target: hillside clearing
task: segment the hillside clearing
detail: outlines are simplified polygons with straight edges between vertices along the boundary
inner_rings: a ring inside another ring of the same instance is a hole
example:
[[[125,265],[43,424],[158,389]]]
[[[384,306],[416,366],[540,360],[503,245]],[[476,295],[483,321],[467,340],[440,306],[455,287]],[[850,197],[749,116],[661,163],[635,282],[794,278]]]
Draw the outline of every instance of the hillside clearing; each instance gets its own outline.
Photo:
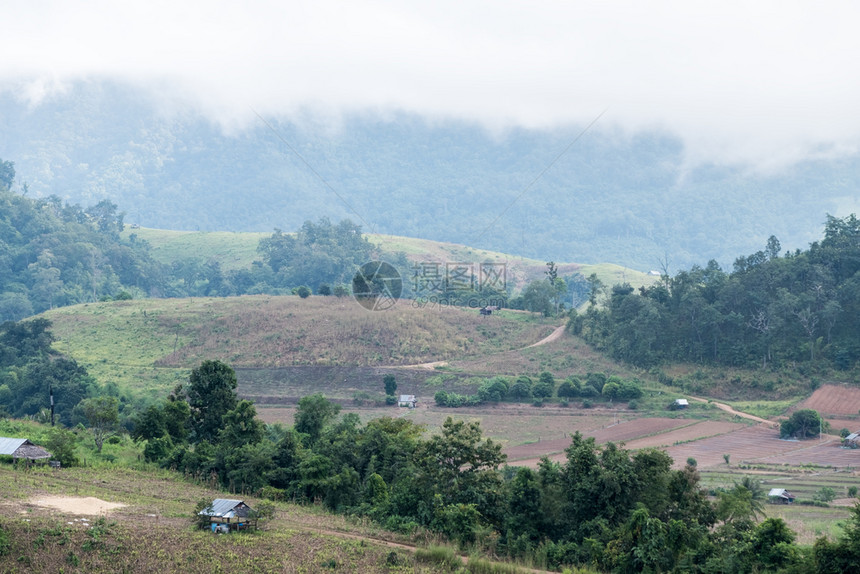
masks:
[[[187,376],[187,371],[205,359],[219,359],[239,368],[280,368],[288,366],[382,366],[403,365],[465,357],[478,357],[525,347],[549,335],[557,325],[520,312],[504,312],[481,318],[474,309],[443,307],[432,310],[414,308],[405,301],[386,312],[369,312],[349,298],[324,297],[268,296],[262,295],[227,298],[151,299],[79,305],[52,310],[43,315],[53,322],[57,349],[84,364],[102,382],[112,381],[139,390],[167,390]]]

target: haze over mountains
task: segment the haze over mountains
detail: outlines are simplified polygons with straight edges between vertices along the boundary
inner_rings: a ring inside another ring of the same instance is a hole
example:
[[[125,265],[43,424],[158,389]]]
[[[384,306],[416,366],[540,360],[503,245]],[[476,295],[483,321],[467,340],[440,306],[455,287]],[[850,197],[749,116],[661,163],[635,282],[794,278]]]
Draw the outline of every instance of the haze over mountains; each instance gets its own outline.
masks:
[[[169,229],[254,231],[295,230],[306,220],[351,218],[369,231],[450,241],[532,257],[589,263],[611,261],[642,270],[659,267],[667,258],[671,271],[713,259],[728,267],[738,254],[760,250],[773,233],[787,249],[803,248],[820,237],[825,214],[846,215],[860,206],[856,183],[860,169],[858,157],[800,161],[776,172],[761,173],[741,166],[688,165],[682,141],[665,132],[643,131],[633,135],[597,124],[583,134],[584,124],[548,130],[519,128],[492,132],[479,125],[460,121],[428,121],[416,115],[353,114],[334,124],[321,120],[288,121],[261,117],[254,125],[227,130],[188,108],[168,106],[144,92],[116,82],[81,82],[32,106],[9,91],[0,96],[0,157],[16,162],[18,190],[26,182],[31,196],[57,195],[68,202],[92,205],[107,197],[127,213],[126,222]]]

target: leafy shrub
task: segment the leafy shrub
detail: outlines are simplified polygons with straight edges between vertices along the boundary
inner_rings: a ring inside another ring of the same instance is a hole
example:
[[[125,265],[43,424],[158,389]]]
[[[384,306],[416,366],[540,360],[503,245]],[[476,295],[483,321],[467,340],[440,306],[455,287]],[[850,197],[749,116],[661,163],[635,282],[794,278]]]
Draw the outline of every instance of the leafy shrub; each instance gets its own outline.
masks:
[[[7,555],[11,550],[11,542],[7,533],[0,527],[0,557]]]
[[[602,392],[603,388],[607,381],[607,376],[603,373],[588,373],[586,379],[586,384],[592,386],[596,390],[598,394]]]
[[[501,402],[507,394],[509,389],[508,385],[502,377],[495,377],[482,383],[478,389],[477,394],[481,401],[486,402]]]
[[[583,397],[595,397],[600,395],[596,388],[590,385],[585,385],[581,389],[579,394]]]
[[[519,400],[531,398],[532,394],[532,380],[527,375],[521,375],[510,388],[508,393],[510,397],[516,400]]]
[[[834,500],[836,496],[835,490],[831,487],[825,486],[818,490],[812,499],[823,502],[830,502]]]
[[[638,402],[634,399],[635,400],[630,400],[628,403],[628,409],[631,410],[637,410],[638,408]]]
[[[589,409],[593,406],[591,401],[587,399],[582,402],[582,408]]]
[[[418,562],[434,564],[452,571],[459,569],[462,565],[462,561],[450,547],[431,546],[425,549],[421,548],[416,549],[415,554],[415,560]]]

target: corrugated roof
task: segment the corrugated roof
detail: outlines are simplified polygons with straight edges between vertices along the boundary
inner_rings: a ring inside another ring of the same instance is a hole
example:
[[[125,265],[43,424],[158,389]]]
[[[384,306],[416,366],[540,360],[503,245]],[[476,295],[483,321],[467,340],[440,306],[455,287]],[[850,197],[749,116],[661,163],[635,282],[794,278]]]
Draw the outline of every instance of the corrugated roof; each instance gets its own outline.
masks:
[[[399,403],[400,402],[409,402],[414,401],[416,400],[414,395],[400,395]]]
[[[785,489],[781,488],[774,488],[769,491],[768,496],[773,497],[784,497],[791,498],[793,497],[790,492]]]
[[[29,443],[28,439],[0,437],[0,455],[13,455],[16,450],[26,443]]]
[[[211,512],[209,508],[203,510],[199,514],[208,516],[212,516],[226,518],[231,518],[237,515],[244,515],[240,512],[238,513],[234,511],[236,507],[243,504],[243,500],[223,499],[214,499],[211,505]]]

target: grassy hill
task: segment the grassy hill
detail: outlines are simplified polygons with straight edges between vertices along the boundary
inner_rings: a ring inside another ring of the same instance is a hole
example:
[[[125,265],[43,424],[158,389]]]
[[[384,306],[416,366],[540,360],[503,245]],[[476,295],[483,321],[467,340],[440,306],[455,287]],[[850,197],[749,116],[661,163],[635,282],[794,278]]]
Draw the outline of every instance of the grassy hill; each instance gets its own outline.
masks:
[[[250,267],[253,261],[260,258],[256,250],[260,240],[272,233],[242,232],[199,232],[127,227],[123,234],[126,238],[132,234],[152,245],[152,256],[160,262],[168,264],[181,259],[216,260],[224,271]],[[411,261],[448,262],[482,262],[505,263],[507,267],[507,281],[516,288],[522,288],[528,281],[543,277],[547,262],[493,251],[477,249],[464,245],[407,237],[377,234],[367,234],[368,240],[378,248],[377,257],[384,259],[391,254],[402,253]],[[627,282],[636,287],[653,283],[655,278],[639,271],[609,263],[595,264],[557,263],[560,276],[578,272],[586,277],[593,273],[607,285]]]
[[[81,362],[102,382],[110,381],[142,391],[163,392],[186,378],[188,370],[206,359],[222,359],[236,367],[341,366],[398,366],[486,355],[525,347],[545,337],[555,328],[556,324],[525,312],[507,311],[483,318],[473,309],[442,307],[417,309],[405,301],[384,312],[368,312],[351,298],[280,296],[245,296],[229,298],[153,299],[87,304],[55,309],[43,315],[52,321],[57,349]]]

